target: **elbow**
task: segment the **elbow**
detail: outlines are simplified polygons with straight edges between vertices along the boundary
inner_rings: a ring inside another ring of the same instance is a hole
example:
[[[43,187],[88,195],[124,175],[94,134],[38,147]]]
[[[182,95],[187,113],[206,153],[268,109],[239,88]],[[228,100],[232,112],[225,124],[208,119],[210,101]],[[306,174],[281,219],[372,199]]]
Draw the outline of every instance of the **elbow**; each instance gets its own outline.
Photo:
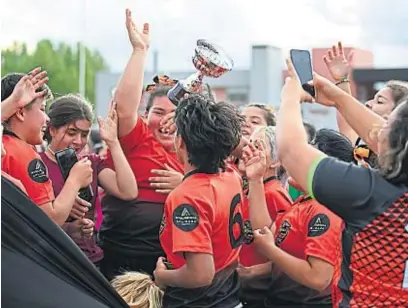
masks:
[[[192,285],[193,288],[197,288],[209,286],[213,281],[215,273],[214,269],[210,270],[204,270],[196,272],[193,277],[195,277],[194,281]]]
[[[138,195],[138,189],[133,189],[133,190],[126,192],[120,194],[119,198],[123,200],[128,201],[132,200],[137,199]]]
[[[309,285],[309,287],[319,292],[320,293],[326,290],[330,285],[332,280],[331,277],[310,277],[311,279]]]

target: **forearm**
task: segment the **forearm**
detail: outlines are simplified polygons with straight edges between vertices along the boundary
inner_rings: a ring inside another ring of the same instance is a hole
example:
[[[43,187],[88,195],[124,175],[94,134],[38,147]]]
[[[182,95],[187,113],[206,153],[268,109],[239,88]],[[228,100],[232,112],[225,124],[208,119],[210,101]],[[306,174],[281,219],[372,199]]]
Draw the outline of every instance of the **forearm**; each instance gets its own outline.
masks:
[[[281,249],[276,246],[271,246],[263,251],[264,255],[276,266],[280,268],[284,273],[297,282],[307,287],[317,290],[321,289],[320,285],[316,278],[316,274],[308,261],[297,258],[287,253]]]
[[[108,145],[112,158],[113,163],[115,168],[116,177],[116,181],[120,198],[125,199],[133,199],[137,198],[138,194],[138,188],[136,180],[133,172],[126,158],[119,142],[118,141]]]
[[[258,229],[262,228],[266,226],[270,227],[273,223],[268,211],[265,196],[263,180],[262,178],[255,180],[249,180],[248,184],[249,194],[248,198],[249,202],[249,214],[251,225],[253,229]]]
[[[2,102],[1,103],[1,122],[7,121],[7,120],[17,112],[16,103],[13,98],[14,97],[10,96]]]
[[[180,268],[175,270],[168,270],[160,272],[160,282],[166,286],[176,287],[183,288],[189,288],[187,289],[193,288],[204,287],[203,283],[197,280],[198,275],[196,273],[192,272],[188,269],[187,265],[185,265]]]
[[[117,110],[119,121],[119,138],[127,134],[127,131],[121,133],[121,127],[120,122],[124,119],[137,119],[137,113],[139,108],[143,90],[144,68],[147,50],[135,49],[130,58],[118,84],[115,92],[114,99],[117,104]]]
[[[268,262],[266,263],[255,265],[250,267],[251,273],[251,277],[259,277],[263,276],[270,275],[272,268],[272,262]]]
[[[341,94],[336,101],[336,107],[346,121],[357,134],[357,135],[361,137],[374,152],[377,152],[377,142],[376,138],[372,138],[371,133],[374,128],[379,128],[383,126],[385,122],[384,119],[367,108],[352,96],[345,93]]]
[[[345,136],[351,141],[353,145],[355,144],[358,138],[357,134],[351,127],[344,118],[338,110],[337,109],[336,115],[339,132]],[[351,87],[349,82],[343,82],[338,85],[339,88],[343,90],[346,94],[352,95]]]
[[[75,202],[76,197],[80,188],[74,181],[68,178],[59,194],[54,201],[52,205],[52,218],[58,225],[62,226],[65,222],[68,217],[73,206]]]

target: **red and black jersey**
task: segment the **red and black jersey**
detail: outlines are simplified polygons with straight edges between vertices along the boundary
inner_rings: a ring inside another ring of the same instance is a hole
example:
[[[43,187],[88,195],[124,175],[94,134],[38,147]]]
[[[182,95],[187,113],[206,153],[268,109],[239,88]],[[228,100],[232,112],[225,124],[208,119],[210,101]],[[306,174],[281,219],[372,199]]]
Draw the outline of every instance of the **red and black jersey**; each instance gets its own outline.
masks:
[[[238,263],[240,248],[244,238],[243,229],[242,206],[242,184],[239,176],[234,170],[228,169],[226,171],[214,174],[206,174],[195,171],[188,173],[181,184],[171,192],[166,200],[162,224],[160,231],[160,242],[169,262],[177,269],[187,264],[183,253],[199,253],[212,254],[214,261],[216,274],[212,284],[207,287],[191,289],[168,287],[165,292],[163,302],[163,307],[232,307],[239,305],[238,293],[239,287],[238,278],[235,269]]]
[[[322,158],[310,172],[309,178],[313,180],[309,185],[315,198],[343,219],[346,226],[342,234],[343,248],[343,261],[341,277],[337,287],[336,306],[345,307],[408,307],[408,188],[404,186],[397,186],[386,180],[375,170],[344,163],[331,158]]]
[[[49,202],[53,202],[55,198],[51,181],[49,177],[48,170],[41,158],[33,146],[20,139],[14,134],[5,130],[2,140],[7,155],[2,158],[2,171],[21,182],[25,189],[29,198],[35,203],[40,206]]]
[[[334,266],[334,273],[339,272],[341,264],[341,235],[343,227],[343,222],[339,217],[310,197],[301,196],[295,202],[291,208],[283,214],[278,216],[275,223],[275,242],[277,246],[294,257],[305,260],[309,257],[317,258],[325,261]],[[320,292],[307,287],[293,280],[276,266],[272,266],[272,277],[267,295],[267,307],[299,307],[305,305],[316,307],[332,307],[331,286],[324,291]]]

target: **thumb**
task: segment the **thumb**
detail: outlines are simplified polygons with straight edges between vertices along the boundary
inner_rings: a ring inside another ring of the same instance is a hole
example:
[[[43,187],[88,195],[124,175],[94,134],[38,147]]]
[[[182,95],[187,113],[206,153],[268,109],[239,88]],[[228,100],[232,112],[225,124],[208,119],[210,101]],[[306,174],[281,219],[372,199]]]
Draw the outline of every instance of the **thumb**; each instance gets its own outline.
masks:
[[[263,229],[263,232],[266,236],[268,234],[272,234],[272,233],[269,227],[265,226]]]
[[[104,124],[103,118],[100,116],[98,116],[97,119],[98,124],[100,128],[103,128]]]

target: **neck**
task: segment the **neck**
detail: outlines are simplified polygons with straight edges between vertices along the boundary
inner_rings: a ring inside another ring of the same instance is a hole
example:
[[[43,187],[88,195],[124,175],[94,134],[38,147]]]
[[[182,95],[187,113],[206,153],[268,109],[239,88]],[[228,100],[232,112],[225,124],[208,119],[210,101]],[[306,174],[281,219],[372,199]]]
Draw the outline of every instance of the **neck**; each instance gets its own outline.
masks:
[[[27,140],[24,128],[20,127],[16,127],[11,125],[9,125],[5,127],[7,130],[13,133],[20,139],[28,143]]]
[[[195,168],[197,167],[190,165],[192,164],[186,163],[184,165],[184,174],[186,174],[198,168]]]
[[[46,149],[45,153],[47,156],[48,157],[53,161],[56,162],[55,156],[55,152],[52,147],[51,144],[47,147],[47,151]]]

